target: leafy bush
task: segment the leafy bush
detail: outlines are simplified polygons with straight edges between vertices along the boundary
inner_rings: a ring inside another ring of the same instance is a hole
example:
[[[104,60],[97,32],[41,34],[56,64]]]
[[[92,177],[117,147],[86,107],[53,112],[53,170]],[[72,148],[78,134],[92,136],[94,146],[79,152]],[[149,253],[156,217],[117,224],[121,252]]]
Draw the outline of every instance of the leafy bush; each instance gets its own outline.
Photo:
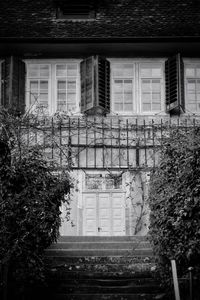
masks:
[[[184,276],[187,272],[188,266],[194,266],[196,273],[200,275],[200,183],[200,129],[195,127],[187,130],[179,129],[173,129],[170,135],[164,142],[161,152],[160,165],[151,175],[150,185],[149,202],[151,212],[150,217],[150,234],[154,247],[155,252],[159,259],[159,270],[163,279],[167,282],[171,276],[170,263],[170,259],[175,259],[177,263],[179,276]]]
[[[21,124],[22,120],[9,115],[7,120],[4,115],[1,121],[2,130],[0,137],[0,272],[2,268],[4,273],[8,271],[8,275],[3,273],[4,279],[14,283],[18,290],[34,282],[41,282],[44,278],[44,249],[57,239],[59,231],[60,221],[60,208],[62,201],[66,201],[64,195],[68,194],[72,185],[68,172],[64,172],[54,173],[53,163],[49,164],[44,159],[38,146],[27,147],[19,137],[17,131]]]

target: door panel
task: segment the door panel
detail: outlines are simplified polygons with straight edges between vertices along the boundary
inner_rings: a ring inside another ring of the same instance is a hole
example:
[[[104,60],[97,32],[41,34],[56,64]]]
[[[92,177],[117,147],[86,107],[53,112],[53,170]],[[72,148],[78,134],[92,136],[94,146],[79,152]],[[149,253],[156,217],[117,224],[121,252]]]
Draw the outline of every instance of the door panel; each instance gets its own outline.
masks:
[[[98,206],[99,220],[99,235],[103,236],[107,236],[110,235],[111,229],[111,203],[109,193],[99,193]]]
[[[96,195],[95,193],[93,194],[85,194],[84,197],[84,235],[96,235],[97,233],[97,216]]]
[[[124,202],[124,194],[120,193],[112,193],[112,198],[111,196],[112,204],[112,234],[116,236],[117,235],[125,235],[125,209],[123,204]]]

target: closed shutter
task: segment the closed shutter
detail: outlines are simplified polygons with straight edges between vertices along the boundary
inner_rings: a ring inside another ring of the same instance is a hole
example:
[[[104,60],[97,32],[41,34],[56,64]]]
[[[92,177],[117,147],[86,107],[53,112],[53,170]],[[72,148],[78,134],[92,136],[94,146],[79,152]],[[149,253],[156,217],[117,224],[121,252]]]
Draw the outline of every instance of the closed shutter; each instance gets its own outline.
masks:
[[[2,64],[2,105],[6,108],[11,109],[16,112],[19,113],[19,112],[23,114],[25,111],[25,63],[18,58],[16,57],[11,56],[11,57],[5,59],[5,60]]]
[[[110,111],[110,64],[105,58],[98,56],[93,56],[85,59],[81,64],[81,112],[94,113],[104,113]]]
[[[184,81],[183,62],[179,53],[176,55],[168,59],[165,64],[166,85],[166,104],[167,112],[175,111],[179,113],[184,110]]]

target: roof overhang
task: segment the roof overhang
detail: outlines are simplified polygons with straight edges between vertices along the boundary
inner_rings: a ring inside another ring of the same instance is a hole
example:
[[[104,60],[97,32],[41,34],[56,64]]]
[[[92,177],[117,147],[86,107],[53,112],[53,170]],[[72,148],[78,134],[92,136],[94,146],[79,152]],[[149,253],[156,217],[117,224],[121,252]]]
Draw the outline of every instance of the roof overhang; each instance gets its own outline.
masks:
[[[62,38],[58,39],[42,38],[0,38],[0,55],[20,55],[24,56],[53,57],[82,57],[93,54],[105,55],[108,57],[115,57],[123,55],[123,57],[144,56],[164,56],[180,52],[185,56],[199,56],[200,50],[200,36],[196,37],[144,37],[146,38],[138,37],[133,37],[123,38],[119,37],[107,38]]]

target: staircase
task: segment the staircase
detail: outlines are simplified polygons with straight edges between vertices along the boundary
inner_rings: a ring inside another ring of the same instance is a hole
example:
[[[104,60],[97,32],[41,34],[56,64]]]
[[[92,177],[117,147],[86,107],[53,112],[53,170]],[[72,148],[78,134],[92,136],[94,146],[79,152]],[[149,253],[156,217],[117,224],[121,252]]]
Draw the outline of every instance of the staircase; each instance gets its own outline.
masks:
[[[145,237],[140,237],[132,236],[130,237],[61,237],[57,244],[52,245],[46,252],[48,268],[48,287],[45,293],[45,299],[54,300],[105,300],[109,299],[124,300],[143,300],[164,299],[164,295],[153,275],[152,268],[155,266],[153,253],[149,243]]]

